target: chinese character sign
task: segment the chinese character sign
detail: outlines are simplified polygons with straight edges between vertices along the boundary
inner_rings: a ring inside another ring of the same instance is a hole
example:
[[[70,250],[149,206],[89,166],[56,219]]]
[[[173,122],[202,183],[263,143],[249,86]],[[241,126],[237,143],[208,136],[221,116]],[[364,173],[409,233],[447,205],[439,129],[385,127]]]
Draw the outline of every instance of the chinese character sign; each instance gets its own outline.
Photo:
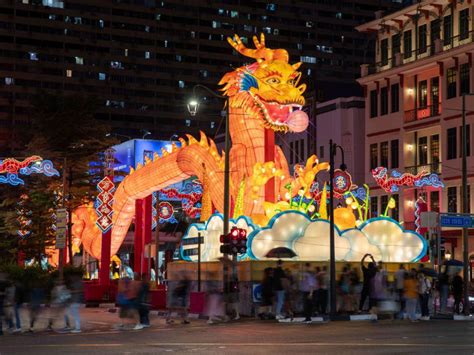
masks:
[[[96,210],[98,217],[96,223],[100,230],[104,233],[110,229],[112,225],[112,216],[113,212],[112,208],[115,186],[112,180],[109,176],[107,176],[99,182],[97,186],[99,193],[97,197],[96,206]]]

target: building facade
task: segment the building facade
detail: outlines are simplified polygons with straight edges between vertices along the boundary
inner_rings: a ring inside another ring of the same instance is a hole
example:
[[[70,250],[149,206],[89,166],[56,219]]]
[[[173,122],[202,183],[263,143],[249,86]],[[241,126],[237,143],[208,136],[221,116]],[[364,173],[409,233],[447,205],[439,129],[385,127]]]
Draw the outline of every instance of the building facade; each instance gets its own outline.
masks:
[[[354,183],[359,184],[363,184],[365,180],[364,160],[365,154],[364,140],[365,132],[364,128],[365,120],[365,100],[361,97],[351,97],[347,98],[340,98],[317,104],[315,118],[312,123],[314,126],[309,126],[307,132],[296,134],[287,134],[281,137],[281,145],[291,168],[296,164],[304,164],[309,156],[316,154],[321,162],[329,162],[329,140],[332,139],[334,143],[338,144],[344,149],[344,160],[348,170],[352,175]],[[339,167],[342,162],[342,157],[339,150],[335,158],[335,166]]]
[[[472,132],[474,124],[474,96],[466,96],[467,108],[467,142],[461,140],[462,95],[473,93],[473,79],[472,56],[474,51],[473,20],[473,6],[470,0],[464,2],[437,0],[428,0],[412,5],[392,14],[357,27],[360,32],[376,38],[376,65],[362,65],[359,83],[364,87],[366,105],[365,130],[365,169],[366,181],[372,181],[372,215],[382,214],[389,199],[388,194],[376,186],[370,170],[380,166],[417,175],[423,170],[440,175],[446,188],[403,188],[393,195],[398,203],[398,213],[406,228],[414,229],[416,200],[421,196],[426,202],[429,210],[440,212],[461,212],[463,199],[469,200],[469,212],[474,206],[472,191],[474,183]],[[461,259],[461,230],[446,229],[441,232],[446,239],[446,253]],[[461,191],[461,160],[463,143],[467,150],[468,182],[468,195],[463,197]],[[470,251],[474,251],[471,241]]]
[[[110,123],[115,133],[140,139],[146,130],[153,132],[151,138],[170,139],[173,135],[188,132],[195,134],[201,129],[211,135],[217,131],[222,122],[221,112],[223,103],[209,96],[203,98],[203,103],[197,116],[191,118],[185,109],[194,85],[200,83],[217,90],[217,84],[224,73],[243,64],[245,59],[232,50],[225,39],[237,32],[245,43],[253,47],[251,36],[264,32],[270,47],[288,49],[292,61],[302,61],[303,81],[308,84],[308,93],[326,99],[345,95],[349,96],[361,89],[354,80],[359,76],[359,65],[373,56],[373,41],[354,30],[354,26],[373,19],[375,11],[395,9],[400,4],[385,0],[360,0],[349,2],[320,0],[316,1],[250,1],[232,0],[223,2],[172,0],[1,0],[0,6],[0,152],[19,147],[14,144],[20,141],[13,133],[28,123],[30,97],[41,89],[72,94],[83,92],[97,96],[101,103],[97,117]]]

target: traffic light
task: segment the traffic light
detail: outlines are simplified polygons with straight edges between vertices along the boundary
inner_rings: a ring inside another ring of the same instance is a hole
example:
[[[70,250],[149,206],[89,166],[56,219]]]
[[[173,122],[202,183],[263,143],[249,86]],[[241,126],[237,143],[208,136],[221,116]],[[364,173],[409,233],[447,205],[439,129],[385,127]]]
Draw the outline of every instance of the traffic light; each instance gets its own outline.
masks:
[[[245,254],[247,250],[247,233],[245,229],[234,227],[231,230],[228,235],[221,235],[220,238],[221,245],[220,248],[221,253],[237,255],[238,254]]]

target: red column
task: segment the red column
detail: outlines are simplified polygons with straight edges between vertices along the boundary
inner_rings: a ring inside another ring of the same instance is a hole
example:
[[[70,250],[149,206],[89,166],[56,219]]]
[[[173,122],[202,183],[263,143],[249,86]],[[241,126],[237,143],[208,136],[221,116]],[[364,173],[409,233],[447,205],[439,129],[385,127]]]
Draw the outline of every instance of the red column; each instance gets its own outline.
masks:
[[[150,195],[143,200],[143,242],[144,248],[148,248],[147,244],[150,244],[152,240],[152,196]],[[148,258],[143,258],[143,262],[142,266],[143,274],[148,274],[149,270],[148,269],[148,264],[152,265],[151,264],[151,260],[147,260],[152,256],[148,255],[149,249],[145,250],[147,251],[143,250],[148,256]]]
[[[100,285],[104,286],[108,286],[110,283],[110,276],[111,242],[111,228],[107,232],[102,234],[101,249],[101,258],[99,270],[99,281]]]
[[[266,162],[275,161],[275,132],[271,129],[265,129],[265,153],[264,157]],[[275,178],[271,178],[265,186],[265,201],[272,202],[274,203],[276,201],[275,190]]]
[[[144,226],[143,219],[143,200],[136,200],[135,207],[135,222],[134,245],[134,272],[141,273],[142,271],[143,248],[143,244],[144,240],[143,235]]]

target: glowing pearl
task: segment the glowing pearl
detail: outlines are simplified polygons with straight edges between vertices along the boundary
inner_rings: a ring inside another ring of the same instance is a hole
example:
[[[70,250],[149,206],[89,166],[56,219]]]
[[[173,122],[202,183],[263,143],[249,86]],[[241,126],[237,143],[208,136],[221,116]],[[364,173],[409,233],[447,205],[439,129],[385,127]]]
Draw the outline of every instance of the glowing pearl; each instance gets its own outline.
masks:
[[[299,110],[295,111],[293,111],[288,117],[288,119],[286,123],[288,127],[291,132],[299,133],[305,131],[308,126],[309,119],[307,114],[303,111]]]
[[[348,197],[345,201],[346,205],[351,205],[353,201],[352,198]]]

